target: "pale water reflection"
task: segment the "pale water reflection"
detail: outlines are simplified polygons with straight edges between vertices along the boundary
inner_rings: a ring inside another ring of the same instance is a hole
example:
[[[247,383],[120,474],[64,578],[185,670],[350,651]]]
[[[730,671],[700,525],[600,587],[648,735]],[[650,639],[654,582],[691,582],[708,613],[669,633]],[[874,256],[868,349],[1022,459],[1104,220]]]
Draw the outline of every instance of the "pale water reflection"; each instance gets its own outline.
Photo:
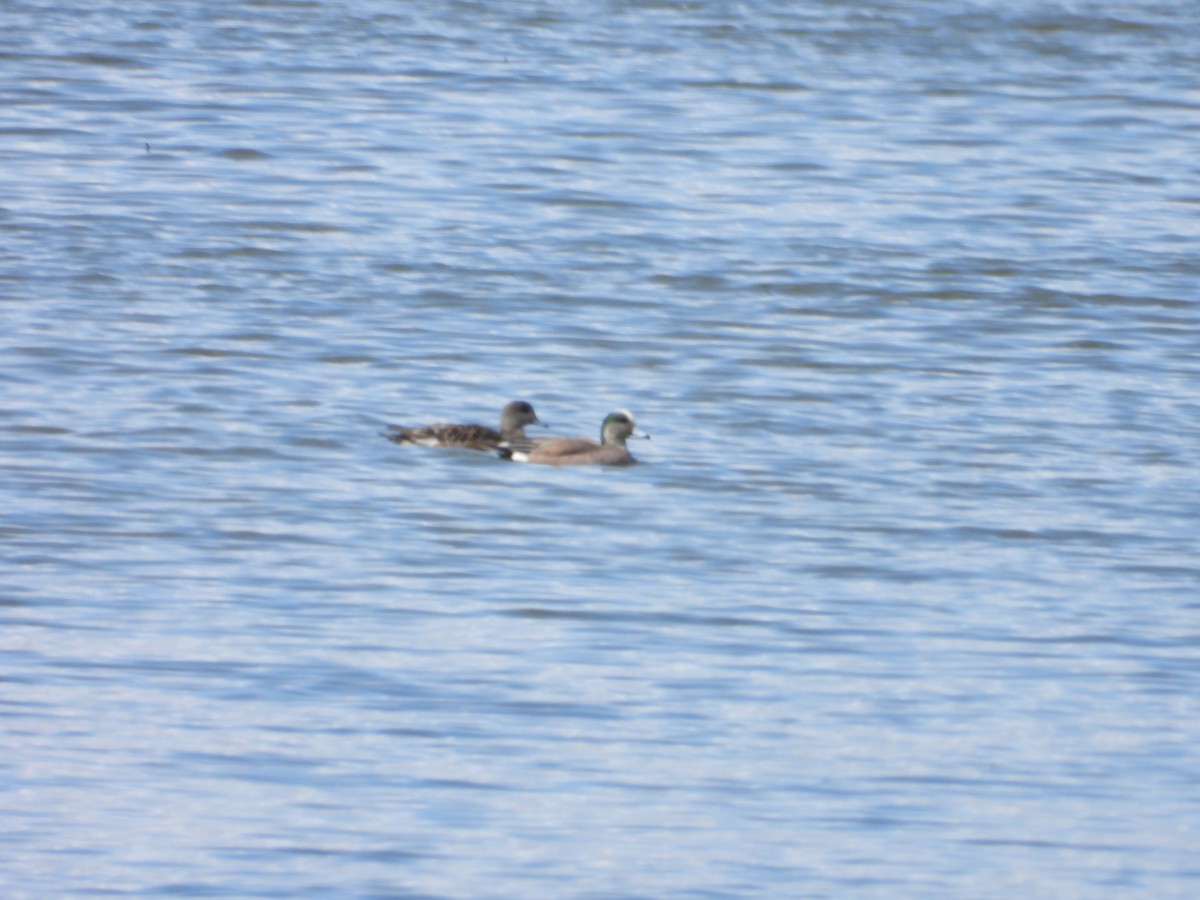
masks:
[[[1190,897],[1196,893],[1198,697],[1200,358],[1194,135],[1200,29],[1188,3],[748,3],[416,4],[169,4],[148,0],[119,9],[22,1],[0,10],[7,81],[0,89],[0,484],[1,814],[6,843],[4,896],[457,897]],[[387,422],[486,421],[513,397],[527,398],[557,434],[594,434],[606,412],[627,407],[653,436],[624,469],[519,466],[477,452],[396,446],[377,434]]]

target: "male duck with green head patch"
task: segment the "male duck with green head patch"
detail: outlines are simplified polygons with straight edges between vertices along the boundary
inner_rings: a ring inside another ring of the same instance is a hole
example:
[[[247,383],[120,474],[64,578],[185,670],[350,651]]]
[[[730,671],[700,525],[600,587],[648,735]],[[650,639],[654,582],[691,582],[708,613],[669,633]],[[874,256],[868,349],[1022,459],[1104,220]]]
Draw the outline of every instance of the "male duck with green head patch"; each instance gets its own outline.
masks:
[[[514,440],[502,442],[497,450],[502,457],[516,461],[556,466],[571,465],[600,465],[619,466],[632,464],[636,461],[626,446],[627,438],[634,437],[649,439],[649,435],[639,430],[632,414],[627,410],[621,409],[611,412],[602,422],[600,442],[587,438],[556,438],[544,440]]]

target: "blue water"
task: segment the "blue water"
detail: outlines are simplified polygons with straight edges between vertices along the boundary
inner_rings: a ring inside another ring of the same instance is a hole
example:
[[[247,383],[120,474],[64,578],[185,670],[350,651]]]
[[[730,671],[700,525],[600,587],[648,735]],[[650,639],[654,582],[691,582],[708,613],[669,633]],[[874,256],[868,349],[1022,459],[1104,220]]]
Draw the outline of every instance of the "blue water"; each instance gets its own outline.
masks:
[[[0,884],[4,897],[129,896],[496,898],[829,897],[1194,897],[1200,888],[1200,306],[1200,20],[1187,2],[867,2],[173,3],[145,0],[119,6],[14,1],[0,6]],[[494,420],[513,398],[529,399],[553,434],[596,435],[607,411],[627,406],[653,439],[630,444],[641,464],[616,470],[520,466],[478,453],[400,447],[377,436],[384,424]]]

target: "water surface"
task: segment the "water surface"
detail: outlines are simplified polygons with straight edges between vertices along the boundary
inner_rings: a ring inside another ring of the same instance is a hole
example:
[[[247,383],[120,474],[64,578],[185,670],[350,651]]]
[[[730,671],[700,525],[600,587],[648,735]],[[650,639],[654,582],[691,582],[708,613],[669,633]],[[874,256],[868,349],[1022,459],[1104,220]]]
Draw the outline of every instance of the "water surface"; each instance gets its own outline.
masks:
[[[1200,27],[1188,2],[777,3],[143,3],[115,7],[17,1],[0,9],[0,500],[0,796],[6,896],[455,897],[1192,897],[1200,880],[1199,549],[1200,363],[1197,163]],[[551,469],[392,445],[376,435],[387,422],[492,421],[512,398],[530,399],[555,434],[595,434],[608,410],[628,406],[651,435],[630,470]]]

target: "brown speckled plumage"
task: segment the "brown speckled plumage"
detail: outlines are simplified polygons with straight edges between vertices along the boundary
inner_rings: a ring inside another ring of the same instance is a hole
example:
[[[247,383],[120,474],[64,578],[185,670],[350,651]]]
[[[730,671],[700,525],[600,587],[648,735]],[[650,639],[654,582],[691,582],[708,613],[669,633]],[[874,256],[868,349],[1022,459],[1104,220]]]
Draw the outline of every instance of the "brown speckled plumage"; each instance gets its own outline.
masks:
[[[477,424],[439,423],[416,427],[389,425],[383,435],[395,443],[432,447],[451,447],[476,450],[495,450],[505,440],[521,440],[525,438],[524,426],[534,424],[542,424],[530,404],[524,401],[513,401],[506,405],[501,413],[499,430]]]

